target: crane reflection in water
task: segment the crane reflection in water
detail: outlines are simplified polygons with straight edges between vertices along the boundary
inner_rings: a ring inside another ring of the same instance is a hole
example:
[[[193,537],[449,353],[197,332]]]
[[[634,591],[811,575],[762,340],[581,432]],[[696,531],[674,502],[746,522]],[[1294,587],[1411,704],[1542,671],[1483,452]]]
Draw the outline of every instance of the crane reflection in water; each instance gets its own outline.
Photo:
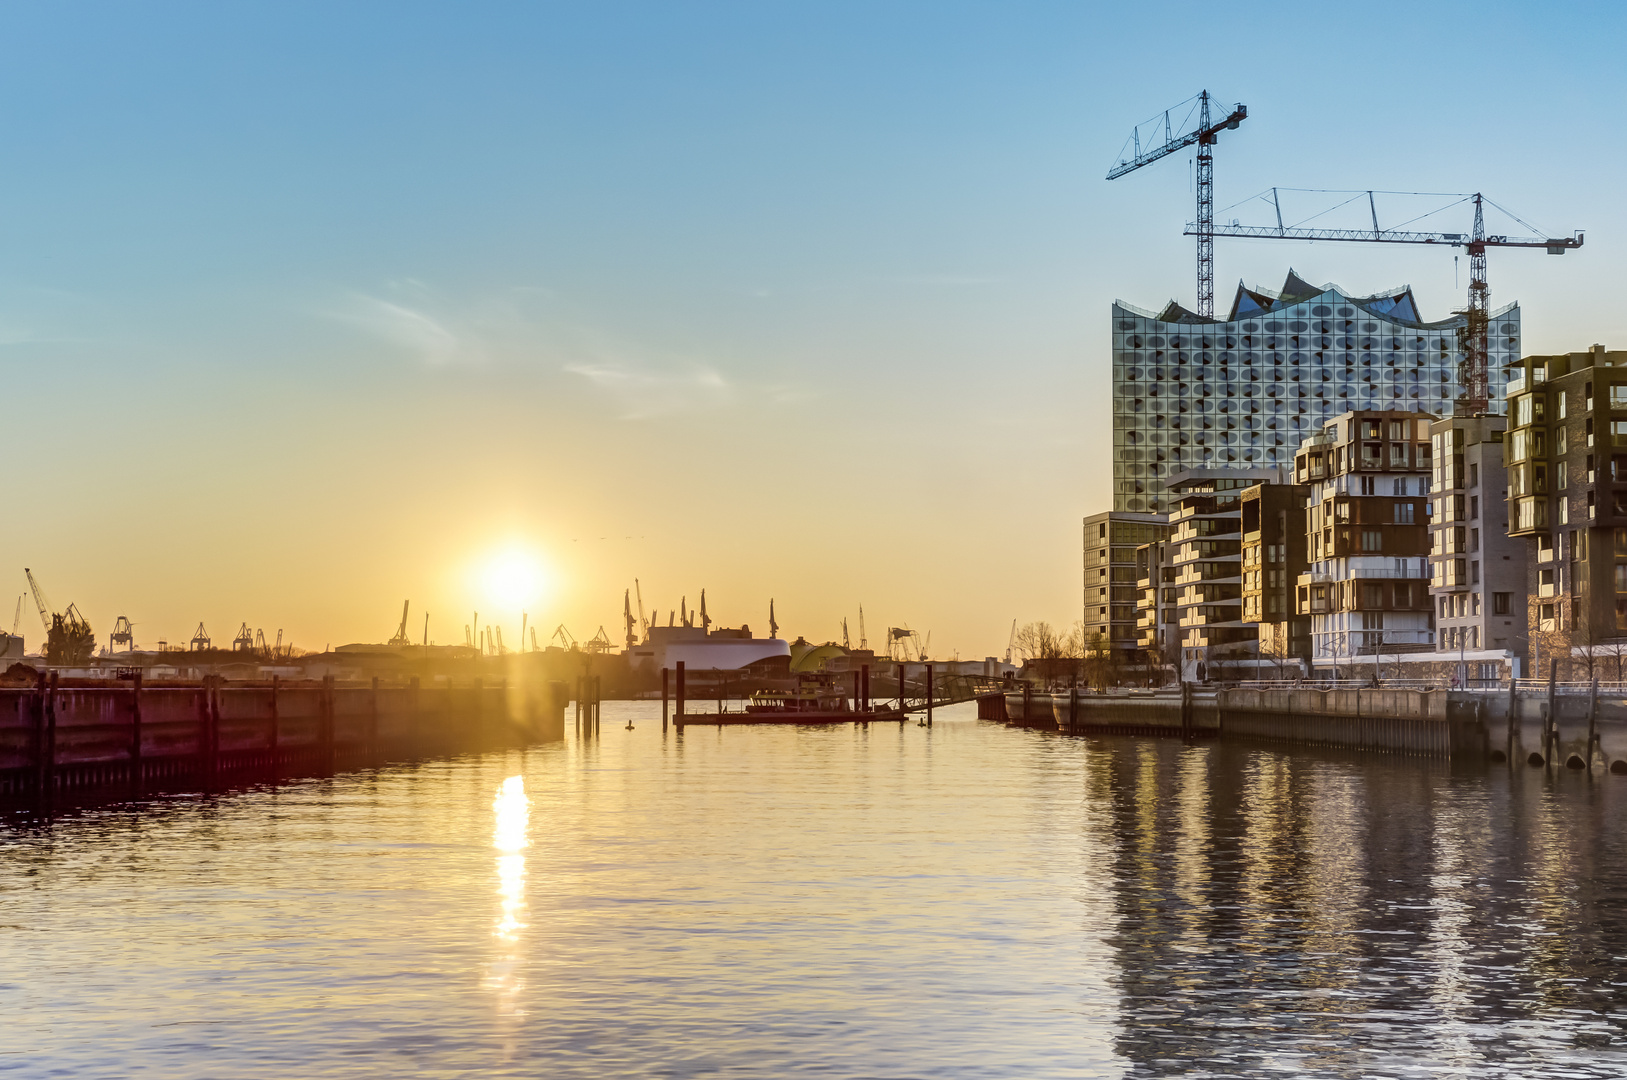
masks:
[[[497,850],[496,867],[498,885],[499,911],[494,933],[499,943],[485,985],[496,994],[499,1015],[519,1016],[516,1000],[525,985],[517,970],[519,960],[518,943],[526,924],[521,920],[525,910],[526,866],[524,851],[529,845],[528,836],[530,801],[525,791],[523,777],[516,775],[502,781],[492,805],[495,818],[492,845]]]

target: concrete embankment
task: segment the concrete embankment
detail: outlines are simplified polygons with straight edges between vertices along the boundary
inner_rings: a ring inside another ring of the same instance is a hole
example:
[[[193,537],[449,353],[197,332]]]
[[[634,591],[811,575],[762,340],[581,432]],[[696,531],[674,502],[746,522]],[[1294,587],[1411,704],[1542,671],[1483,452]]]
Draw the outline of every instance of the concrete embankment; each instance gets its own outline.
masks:
[[[134,791],[180,785],[209,787],[275,776],[312,775],[403,758],[433,756],[563,738],[568,689],[561,683],[449,686],[336,685],[332,679],[302,683],[226,684],[211,679],[195,685],[67,684],[44,680],[32,687],[0,687],[0,796],[27,797],[118,785]]]
[[[1071,733],[1118,732],[1254,739],[1274,742],[1450,758],[1476,757],[1500,760],[1510,757],[1536,764],[1562,764],[1577,768],[1596,765],[1627,774],[1627,693],[1577,685],[1551,686],[1536,681],[1495,690],[1352,688],[1230,688],[1206,692],[1197,689],[1051,695],[1058,729]]]

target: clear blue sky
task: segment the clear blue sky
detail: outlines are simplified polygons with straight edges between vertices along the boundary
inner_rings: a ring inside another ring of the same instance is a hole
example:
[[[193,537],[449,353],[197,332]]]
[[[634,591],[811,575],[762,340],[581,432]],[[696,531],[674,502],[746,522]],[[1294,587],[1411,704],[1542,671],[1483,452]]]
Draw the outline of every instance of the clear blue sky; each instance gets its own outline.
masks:
[[[1550,231],[1588,230],[1587,248],[1563,258],[1493,253],[1493,303],[1522,302],[1528,352],[1627,343],[1619,297],[1623,9],[1614,5],[1421,4],[1402,7],[820,3],[11,5],[0,12],[0,356],[10,497],[0,567],[34,566],[59,603],[77,599],[102,634],[120,612],[138,620],[138,640],[282,625],[304,646],[388,636],[403,596],[432,612],[431,636],[452,641],[482,602],[475,569],[497,549],[528,550],[551,569],[553,588],[527,602],[533,621],[615,633],[622,589],[636,576],[663,611],[705,586],[718,617],[762,623],[770,594],[789,630],[828,638],[843,615],[934,630],[934,652],[979,656],[1002,649],[1011,618],[1078,618],[1078,517],[1108,506],[1108,305],[1192,299],[1191,194],[1185,157],[1109,184],[1102,177],[1133,124],[1205,87],[1252,114],[1216,153],[1219,204],[1278,185],[1485,192]],[[1411,282],[1432,319],[1461,304],[1449,255],[1437,251],[1220,242],[1222,303],[1239,277],[1273,286],[1287,268],[1364,293]],[[520,599],[500,596],[494,616],[517,632]]]

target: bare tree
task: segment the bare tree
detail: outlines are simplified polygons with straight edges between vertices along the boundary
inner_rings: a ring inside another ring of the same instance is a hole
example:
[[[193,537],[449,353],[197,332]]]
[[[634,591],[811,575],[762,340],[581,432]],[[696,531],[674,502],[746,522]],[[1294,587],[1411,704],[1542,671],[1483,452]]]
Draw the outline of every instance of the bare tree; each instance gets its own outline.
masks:
[[[1067,667],[1072,658],[1069,654],[1070,646],[1067,635],[1062,634],[1048,622],[1037,621],[1021,626],[1015,634],[1014,645],[1016,652],[1025,662],[1025,667],[1031,665],[1044,682],[1055,682],[1060,671]]]

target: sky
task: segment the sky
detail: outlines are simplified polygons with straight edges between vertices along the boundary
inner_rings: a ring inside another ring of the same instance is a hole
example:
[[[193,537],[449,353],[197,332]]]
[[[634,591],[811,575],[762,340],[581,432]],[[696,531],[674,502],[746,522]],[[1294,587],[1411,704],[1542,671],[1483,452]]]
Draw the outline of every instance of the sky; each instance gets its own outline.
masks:
[[[283,3],[11,5],[0,9],[0,374],[7,487],[0,565],[15,605],[31,566],[56,607],[75,601],[101,636],[126,614],[141,645],[187,640],[201,621],[218,644],[244,623],[310,648],[389,638],[410,599],[412,637],[458,643],[477,612],[514,646],[522,624],[621,641],[622,593],[635,582],[658,617],[705,591],[713,619],[765,631],[770,597],[784,633],[833,640],[862,606],[872,645],[890,624],[929,633],[935,657],[1001,654],[1013,620],[1071,625],[1080,615],[1080,518],[1109,507],[1109,306],[1195,302],[1190,154],[1105,182],[1131,127],[1205,88],[1250,116],[1216,148],[1216,205],[1225,208],[1271,187],[1484,193],[1549,233],[1587,232],[1579,253],[1492,252],[1492,306],[1519,301],[1528,354],[1627,343],[1618,138],[1627,16],[1618,5],[1419,4],[1381,13],[1328,4],[1245,18],[1223,5],[1042,3]],[[1411,283],[1427,319],[1462,306],[1449,250],[1219,240],[1216,291],[1225,308],[1239,279],[1275,287],[1288,270],[1362,294]],[[41,626],[27,601],[20,626],[34,649]]]

